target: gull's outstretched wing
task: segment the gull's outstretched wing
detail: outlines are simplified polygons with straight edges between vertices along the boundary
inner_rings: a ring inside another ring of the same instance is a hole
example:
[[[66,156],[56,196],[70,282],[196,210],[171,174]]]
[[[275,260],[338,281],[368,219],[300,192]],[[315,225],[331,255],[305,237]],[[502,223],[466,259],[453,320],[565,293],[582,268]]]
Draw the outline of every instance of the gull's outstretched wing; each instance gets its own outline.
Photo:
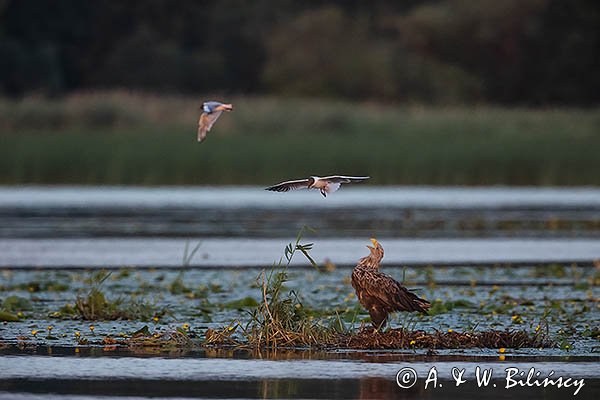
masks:
[[[320,178],[323,180],[325,180],[331,183],[344,183],[361,182],[371,178],[367,176],[363,177],[346,176],[336,175],[335,176],[331,176]]]
[[[301,179],[299,180],[293,180],[279,183],[279,184],[265,188],[265,190],[280,192],[286,192],[292,190],[303,188],[307,188],[308,186],[309,179]]]
[[[204,141],[207,135],[207,133],[212,127],[216,121],[222,113],[222,111],[214,111],[216,112],[209,113],[203,112],[200,117],[198,123],[198,142]]]
[[[330,194],[338,190],[341,185],[341,183],[339,182],[334,182],[328,181],[328,183],[323,190],[328,194]]]

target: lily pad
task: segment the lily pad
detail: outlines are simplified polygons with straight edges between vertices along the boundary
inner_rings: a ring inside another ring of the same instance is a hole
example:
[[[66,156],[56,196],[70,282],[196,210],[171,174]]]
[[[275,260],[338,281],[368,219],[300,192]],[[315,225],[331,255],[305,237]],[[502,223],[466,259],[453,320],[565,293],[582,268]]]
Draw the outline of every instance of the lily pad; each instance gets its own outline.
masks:
[[[7,322],[15,322],[19,321],[19,317],[17,315],[4,311],[0,311],[0,321]]]

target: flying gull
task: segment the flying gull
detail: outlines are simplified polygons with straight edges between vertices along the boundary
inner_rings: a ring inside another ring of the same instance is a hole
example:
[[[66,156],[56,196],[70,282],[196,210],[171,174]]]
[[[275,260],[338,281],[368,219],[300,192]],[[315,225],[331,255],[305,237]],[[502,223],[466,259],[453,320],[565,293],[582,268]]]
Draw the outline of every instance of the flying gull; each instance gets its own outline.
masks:
[[[198,142],[204,141],[207,135],[208,131],[210,131],[215,122],[219,118],[223,111],[233,111],[233,104],[226,104],[215,101],[209,101],[203,103],[202,107],[203,111],[199,119],[198,124],[198,137],[197,135]]]
[[[282,182],[276,185],[268,187],[265,190],[280,192],[286,192],[292,190],[305,188],[310,189],[318,189],[324,197],[338,190],[342,183],[353,183],[365,181],[371,177],[361,177],[334,175],[335,176],[320,177],[314,176],[304,179],[294,180]]]

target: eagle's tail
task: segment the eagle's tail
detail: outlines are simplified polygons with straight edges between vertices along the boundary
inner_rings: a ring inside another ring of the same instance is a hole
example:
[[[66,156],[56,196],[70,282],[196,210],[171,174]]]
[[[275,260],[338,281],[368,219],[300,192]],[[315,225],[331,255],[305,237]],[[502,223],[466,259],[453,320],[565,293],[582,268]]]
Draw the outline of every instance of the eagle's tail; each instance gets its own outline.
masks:
[[[415,304],[416,311],[420,312],[424,314],[428,314],[428,310],[430,309],[431,305],[427,300],[420,298],[417,296],[413,294],[415,298],[414,304]]]
[[[417,296],[417,295],[407,289],[403,287],[401,293],[398,297],[397,311],[401,311],[420,312],[424,314],[428,314],[428,311],[431,306],[430,302]]]

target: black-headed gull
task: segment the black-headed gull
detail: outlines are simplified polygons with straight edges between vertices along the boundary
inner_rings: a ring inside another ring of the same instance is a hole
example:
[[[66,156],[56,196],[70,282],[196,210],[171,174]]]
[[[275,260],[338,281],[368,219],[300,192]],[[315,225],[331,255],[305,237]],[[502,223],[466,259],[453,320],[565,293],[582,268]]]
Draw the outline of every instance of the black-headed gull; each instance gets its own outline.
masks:
[[[304,179],[294,180],[282,182],[276,185],[268,187],[265,190],[280,192],[286,192],[292,190],[305,188],[308,189],[318,189],[324,197],[338,190],[342,183],[351,183],[362,182],[370,178],[369,176],[359,177],[351,176],[333,175],[335,176],[320,177],[314,176]]]
[[[198,124],[197,140],[200,142],[204,141],[208,133],[218,118],[219,118],[223,111],[233,111],[233,104],[226,104],[215,101],[210,101],[208,102],[204,102],[202,106],[203,111],[199,119]]]

